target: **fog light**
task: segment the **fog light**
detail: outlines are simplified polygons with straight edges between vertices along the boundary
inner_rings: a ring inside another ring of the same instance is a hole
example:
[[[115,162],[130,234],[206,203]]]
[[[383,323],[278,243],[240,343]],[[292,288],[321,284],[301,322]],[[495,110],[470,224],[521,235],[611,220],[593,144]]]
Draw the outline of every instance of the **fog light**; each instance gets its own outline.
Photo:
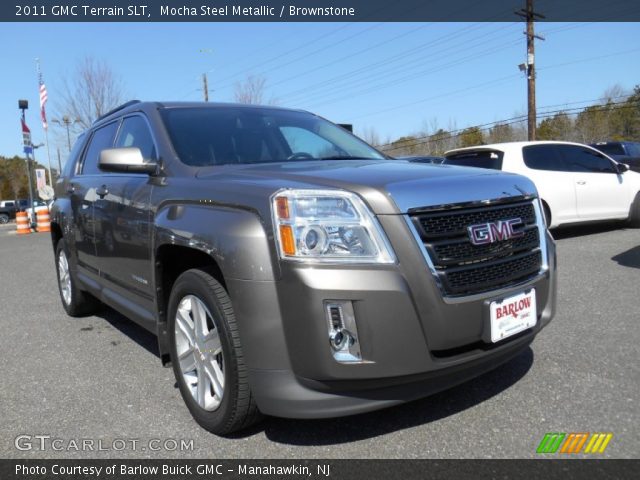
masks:
[[[328,325],[329,342],[334,359],[342,363],[346,363],[363,362],[358,339],[358,335],[353,306],[351,301],[325,301],[325,308]]]

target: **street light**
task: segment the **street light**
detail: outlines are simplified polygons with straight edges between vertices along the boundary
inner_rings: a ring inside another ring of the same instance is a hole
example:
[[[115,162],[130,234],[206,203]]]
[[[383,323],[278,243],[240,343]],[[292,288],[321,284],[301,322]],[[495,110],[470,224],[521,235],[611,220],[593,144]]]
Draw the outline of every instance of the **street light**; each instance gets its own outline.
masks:
[[[32,144],[30,134],[26,129],[25,111],[28,109],[28,100],[18,100],[18,106],[21,111],[22,124],[23,128],[23,143],[25,147],[24,150],[26,158],[27,175],[29,191],[29,199],[31,208],[33,209],[33,199],[34,199],[32,182],[31,177],[31,173],[29,153],[31,149],[29,148]],[[31,225],[32,227],[33,225],[33,215],[32,214]]]
[[[71,120],[69,116],[65,115],[64,115],[61,120],[56,119],[52,119],[51,121],[60,125],[66,127],[68,144],[68,151],[71,152],[70,130],[70,126],[74,124],[79,122],[79,119]]]

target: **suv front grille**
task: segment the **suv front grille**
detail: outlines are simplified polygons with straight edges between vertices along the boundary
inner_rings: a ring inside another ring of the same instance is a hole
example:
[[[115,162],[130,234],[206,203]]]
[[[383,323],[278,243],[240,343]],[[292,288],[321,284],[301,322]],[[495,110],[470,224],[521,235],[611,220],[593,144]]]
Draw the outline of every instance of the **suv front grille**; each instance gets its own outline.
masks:
[[[410,216],[418,232],[444,291],[448,295],[467,295],[489,291],[505,287],[528,280],[538,274],[543,264],[539,233],[534,205],[531,200],[512,203],[471,207],[430,209],[424,213],[419,209],[414,209]],[[520,218],[522,222],[515,229],[522,232],[522,236],[480,245],[472,244],[467,230],[469,226],[507,220]]]

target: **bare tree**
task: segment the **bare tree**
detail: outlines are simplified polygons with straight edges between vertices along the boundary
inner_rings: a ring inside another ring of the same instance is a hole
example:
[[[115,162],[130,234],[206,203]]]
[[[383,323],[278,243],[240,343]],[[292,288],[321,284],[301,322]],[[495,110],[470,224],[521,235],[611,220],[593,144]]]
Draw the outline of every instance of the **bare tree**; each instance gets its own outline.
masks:
[[[262,104],[266,103],[270,104],[274,104],[278,103],[275,99],[265,100],[266,86],[266,79],[262,76],[250,75],[246,77],[245,82],[236,82],[234,96],[236,102],[246,104]]]
[[[358,136],[370,145],[376,147],[382,144],[380,137],[378,133],[373,126],[363,128],[361,132]]]
[[[64,80],[60,104],[56,106],[60,117],[65,116],[75,122],[73,131],[85,130],[99,117],[122,103],[125,97],[124,89],[122,81],[105,62],[88,56],[78,62],[73,73]]]

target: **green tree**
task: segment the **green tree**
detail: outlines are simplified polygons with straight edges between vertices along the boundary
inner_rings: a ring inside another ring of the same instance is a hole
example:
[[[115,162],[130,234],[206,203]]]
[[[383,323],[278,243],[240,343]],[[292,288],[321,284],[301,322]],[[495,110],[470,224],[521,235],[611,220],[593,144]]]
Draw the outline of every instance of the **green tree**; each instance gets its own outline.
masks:
[[[0,198],[4,200],[24,198],[28,198],[28,184],[26,168],[26,159],[16,156],[11,158],[7,158],[0,156]],[[43,166],[32,161],[31,162],[32,183],[35,189],[35,181],[33,178],[35,168],[46,168]]]
[[[408,136],[404,136],[399,138],[390,144],[388,150],[391,156],[395,156],[410,155],[414,154],[418,152],[419,142],[415,136],[410,135]]]
[[[507,124],[497,124],[490,129],[488,136],[489,143],[500,143],[514,141],[516,136],[516,133],[511,125]]]
[[[469,127],[464,130],[460,135],[460,147],[467,147],[485,144],[482,132],[478,127]]]
[[[569,116],[564,112],[560,112],[552,117],[546,118],[538,125],[536,136],[538,140],[571,140],[573,133],[573,122]]]

